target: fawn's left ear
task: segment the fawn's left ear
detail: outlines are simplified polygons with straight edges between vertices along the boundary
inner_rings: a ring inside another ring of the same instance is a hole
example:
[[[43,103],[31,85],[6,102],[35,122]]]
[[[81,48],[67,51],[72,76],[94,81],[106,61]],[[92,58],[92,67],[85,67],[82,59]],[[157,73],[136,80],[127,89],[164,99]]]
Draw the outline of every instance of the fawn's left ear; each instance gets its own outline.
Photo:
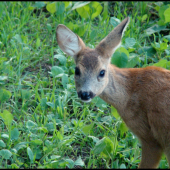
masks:
[[[58,44],[62,51],[71,56],[74,57],[85,47],[85,45],[79,36],[74,33],[68,28],[64,25],[60,24],[57,27],[56,32],[56,36]]]
[[[96,47],[96,49],[102,56],[106,58],[110,58],[115,51],[120,45],[121,43],[121,39],[126,28],[127,27],[130,20],[130,18],[128,17],[126,18],[107,35]]]

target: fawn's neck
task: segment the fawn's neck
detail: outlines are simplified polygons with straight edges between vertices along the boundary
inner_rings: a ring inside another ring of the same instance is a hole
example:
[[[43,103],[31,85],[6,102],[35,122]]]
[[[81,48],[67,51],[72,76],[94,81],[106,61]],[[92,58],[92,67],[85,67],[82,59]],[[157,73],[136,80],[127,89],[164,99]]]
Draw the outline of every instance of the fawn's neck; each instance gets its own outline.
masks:
[[[129,69],[121,69],[115,66],[110,64],[109,67],[109,79],[108,84],[104,90],[99,96],[101,98],[106,102],[112,105],[119,111],[120,111],[124,110],[129,99],[129,96],[131,85],[129,74]]]

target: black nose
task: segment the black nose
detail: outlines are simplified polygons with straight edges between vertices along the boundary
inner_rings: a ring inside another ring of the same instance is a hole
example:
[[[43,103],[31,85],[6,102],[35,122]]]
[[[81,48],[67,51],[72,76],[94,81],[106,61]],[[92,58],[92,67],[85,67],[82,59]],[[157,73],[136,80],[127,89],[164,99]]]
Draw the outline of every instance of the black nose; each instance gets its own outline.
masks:
[[[84,92],[80,91],[79,93],[78,91],[78,97],[79,97],[83,100],[88,100],[93,97],[93,93],[91,92]]]

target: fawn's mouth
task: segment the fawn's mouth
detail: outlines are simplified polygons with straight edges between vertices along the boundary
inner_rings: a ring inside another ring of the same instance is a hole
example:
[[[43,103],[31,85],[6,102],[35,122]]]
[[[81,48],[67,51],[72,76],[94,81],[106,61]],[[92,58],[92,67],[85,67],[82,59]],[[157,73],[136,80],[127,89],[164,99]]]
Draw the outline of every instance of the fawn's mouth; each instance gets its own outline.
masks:
[[[87,103],[91,101],[93,97],[94,99],[95,95],[94,93],[90,91],[91,92],[79,91],[78,94],[78,96],[82,101]]]
[[[89,103],[92,99],[91,98],[88,100],[82,100],[81,98],[81,101],[85,103]]]

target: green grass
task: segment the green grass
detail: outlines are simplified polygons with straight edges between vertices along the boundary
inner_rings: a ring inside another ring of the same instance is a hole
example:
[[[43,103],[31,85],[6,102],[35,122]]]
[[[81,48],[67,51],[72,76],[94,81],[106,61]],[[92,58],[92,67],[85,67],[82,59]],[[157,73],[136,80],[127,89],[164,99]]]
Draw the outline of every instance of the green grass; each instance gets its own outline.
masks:
[[[97,97],[91,103],[87,104],[82,103],[78,98],[76,93],[74,79],[74,70],[75,64],[70,56],[66,57],[64,53],[59,49],[56,39],[56,26],[61,23],[67,26],[80,36],[89,47],[94,48],[118,23],[126,17],[130,15],[131,20],[122,40],[122,47],[117,50],[119,55],[124,54],[124,62],[112,59],[112,63],[122,67],[144,67],[150,65],[155,65],[169,69],[170,67],[170,48],[169,44],[170,40],[169,33],[170,23],[166,17],[162,14],[169,7],[167,2],[104,2],[96,3],[92,2],[78,9],[78,5],[82,5],[83,1],[76,5],[76,2],[58,2],[52,3],[36,2],[0,2],[0,108],[0,168],[99,168],[137,168],[141,158],[141,148],[138,140],[127,128],[115,109]],[[159,168],[168,168],[168,164],[164,154],[160,163]],[[159,21],[161,24],[154,27]],[[97,16],[93,18],[95,11]],[[85,11],[88,7],[89,12]]]

